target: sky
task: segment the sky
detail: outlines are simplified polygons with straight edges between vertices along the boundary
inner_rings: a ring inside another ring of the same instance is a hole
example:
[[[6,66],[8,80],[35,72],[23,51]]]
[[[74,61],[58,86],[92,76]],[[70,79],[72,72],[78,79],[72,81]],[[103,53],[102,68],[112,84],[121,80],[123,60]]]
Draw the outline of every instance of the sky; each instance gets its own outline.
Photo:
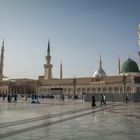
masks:
[[[4,75],[8,77],[8,79],[23,78],[32,78],[37,79],[39,75],[44,75],[44,69],[43,65],[46,63],[45,58],[47,51],[48,39],[50,40],[51,58],[51,63],[53,64],[52,73],[54,78],[59,78],[60,64],[62,59],[63,69],[63,77],[67,78],[76,77],[90,77],[99,66],[99,57],[101,54],[103,69],[106,71],[107,75],[116,75],[118,71],[117,66],[118,57],[120,56],[121,64],[129,57],[138,63],[139,63],[138,54],[139,47],[138,46],[138,26],[140,23],[140,0],[0,0],[0,43],[2,44],[3,37],[5,41],[4,64]]]

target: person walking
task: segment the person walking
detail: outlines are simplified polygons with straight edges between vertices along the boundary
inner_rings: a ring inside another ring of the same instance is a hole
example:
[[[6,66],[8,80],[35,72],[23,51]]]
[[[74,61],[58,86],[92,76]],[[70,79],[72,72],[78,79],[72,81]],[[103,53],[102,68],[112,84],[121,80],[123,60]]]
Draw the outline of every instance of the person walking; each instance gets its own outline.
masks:
[[[15,94],[14,97],[14,102],[18,101],[17,100],[17,94]]]
[[[100,107],[102,104],[106,105],[106,98],[104,94],[103,95],[102,93],[101,98]]]
[[[31,103],[35,104],[33,103],[35,103],[35,96],[36,95],[32,94],[31,99]]]
[[[7,101],[10,102],[11,102],[11,96],[12,95],[8,94]]]
[[[61,99],[62,97],[62,101],[64,101],[65,97],[63,93]]]
[[[28,97],[28,95],[25,96],[25,101],[27,101]]]
[[[2,95],[3,99],[4,100],[5,100],[5,96],[6,96],[3,92],[3,97]]]
[[[126,105],[128,102],[128,94],[126,92]]]
[[[92,99],[92,108],[97,105],[95,103],[95,98],[93,94]]]

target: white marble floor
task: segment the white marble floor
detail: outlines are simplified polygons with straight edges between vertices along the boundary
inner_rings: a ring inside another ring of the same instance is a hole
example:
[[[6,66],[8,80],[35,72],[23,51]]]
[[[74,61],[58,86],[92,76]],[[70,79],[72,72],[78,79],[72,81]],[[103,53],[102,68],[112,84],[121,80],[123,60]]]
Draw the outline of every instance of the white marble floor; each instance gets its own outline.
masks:
[[[23,100],[21,100],[16,103],[7,103],[7,100],[3,101],[0,98],[0,140],[93,140],[91,139],[98,140],[140,140],[140,103],[127,103],[129,104],[121,103],[110,103],[105,107],[100,107],[98,102],[96,108],[91,108],[91,103],[86,103],[80,100],[72,100],[58,101],[51,99],[40,100],[41,104],[31,104],[29,99],[27,103]]]

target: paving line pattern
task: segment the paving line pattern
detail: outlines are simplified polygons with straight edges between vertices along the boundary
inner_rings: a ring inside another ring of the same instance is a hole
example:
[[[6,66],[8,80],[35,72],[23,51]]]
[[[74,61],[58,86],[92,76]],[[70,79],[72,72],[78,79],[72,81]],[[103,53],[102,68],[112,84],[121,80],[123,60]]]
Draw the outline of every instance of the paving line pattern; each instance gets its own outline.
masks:
[[[0,138],[3,138],[8,137],[22,133],[23,133],[37,129],[50,126],[51,125],[53,125],[64,122],[81,117],[95,113],[109,109],[120,105],[118,104],[114,105],[110,105],[106,107],[100,108],[102,107],[98,107],[94,109],[90,108],[86,108],[77,110],[69,111],[61,113],[53,114],[48,115],[34,118],[26,119],[12,122],[2,123],[0,124],[0,128],[6,128],[7,126],[7,132],[1,133],[0,131]],[[18,125],[21,126],[25,125],[26,126],[20,129],[19,129]],[[35,120],[37,122],[38,120],[38,123],[35,123],[34,125]],[[50,121],[45,122],[43,121],[48,120]],[[30,124],[29,126],[24,124]],[[51,122],[50,120],[51,118]]]

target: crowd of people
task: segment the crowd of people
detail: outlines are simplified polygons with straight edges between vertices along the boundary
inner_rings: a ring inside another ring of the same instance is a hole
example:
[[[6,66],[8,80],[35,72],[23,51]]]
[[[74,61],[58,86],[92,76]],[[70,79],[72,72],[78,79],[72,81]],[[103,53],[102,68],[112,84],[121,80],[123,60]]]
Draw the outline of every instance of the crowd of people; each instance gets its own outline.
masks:
[[[40,103],[39,100],[39,98],[45,98],[36,94],[26,95],[28,94],[24,95],[26,94],[22,95],[24,94],[20,95],[22,94],[3,94],[0,96],[0,98],[1,96],[3,101],[7,99],[8,102],[17,102],[17,100],[21,100],[21,97],[23,100],[23,97],[25,101],[27,101],[29,97],[31,99],[31,103],[34,103],[32,104],[36,103]],[[54,95],[50,95],[46,96],[46,98],[58,100],[60,100],[64,101],[65,98],[71,99],[73,97],[68,96],[70,97],[67,97],[63,94],[58,94]]]
[[[24,97],[24,100],[27,101],[29,97],[31,101],[31,103],[35,104],[36,103],[40,103],[39,98],[41,98],[41,96],[39,96],[36,94],[31,94],[30,96],[26,94],[27,95],[13,94],[9,94],[5,95],[7,94],[2,94],[2,96],[1,96],[3,101],[7,99],[8,102],[18,102],[16,101],[21,99],[21,97]],[[52,99],[64,101],[66,99],[84,99],[82,100],[86,101],[85,98],[86,95],[84,93],[83,96],[79,98],[78,96],[67,95],[61,94],[53,94],[55,95],[48,96],[48,98],[52,98]],[[106,107],[106,96],[103,94],[101,94],[100,106],[105,105]],[[91,106],[94,107],[96,106],[96,100],[94,95],[93,94],[92,99]],[[128,101],[128,94],[126,97],[126,104]],[[42,98],[44,98],[43,96]]]
[[[2,97],[3,102],[5,100],[6,100],[7,97],[7,101],[10,102],[17,102],[18,98],[19,95],[17,94],[7,94],[9,95],[3,94]]]

